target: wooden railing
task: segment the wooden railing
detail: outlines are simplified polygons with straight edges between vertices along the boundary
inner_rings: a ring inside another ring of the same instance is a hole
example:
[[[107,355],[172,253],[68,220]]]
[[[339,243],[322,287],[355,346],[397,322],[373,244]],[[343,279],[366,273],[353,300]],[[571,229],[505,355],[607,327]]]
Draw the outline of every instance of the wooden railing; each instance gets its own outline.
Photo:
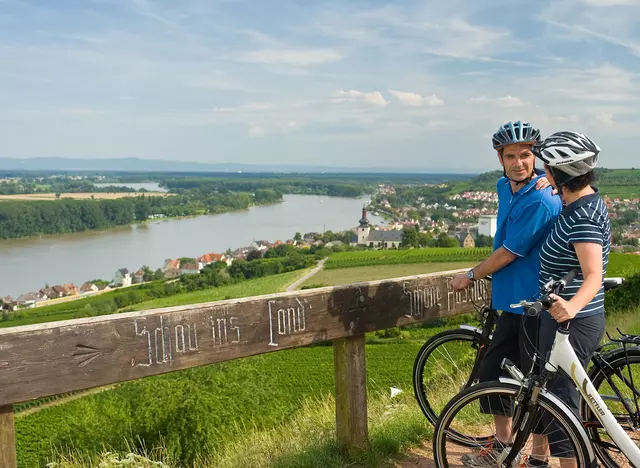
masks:
[[[453,292],[449,281],[459,270],[438,273],[206,303],[0,329],[0,467],[16,468],[13,404],[62,393],[81,390],[224,361],[332,340],[334,349],[337,441],[347,450],[365,448],[368,439],[367,422],[364,333],[472,311],[472,301],[481,300],[490,286],[479,281],[463,292]]]

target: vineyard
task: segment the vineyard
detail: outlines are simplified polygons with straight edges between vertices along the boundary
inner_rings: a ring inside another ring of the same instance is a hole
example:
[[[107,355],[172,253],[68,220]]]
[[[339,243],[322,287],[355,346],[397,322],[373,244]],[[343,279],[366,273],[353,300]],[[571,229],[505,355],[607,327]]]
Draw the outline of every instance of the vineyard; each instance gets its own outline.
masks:
[[[118,450],[128,450],[128,445],[139,448],[142,441],[148,449],[161,445],[183,465],[191,466],[201,457],[216,458],[227,445],[240,440],[252,429],[265,429],[290,420],[303,405],[306,399],[334,393],[332,348],[328,346],[315,346],[247,358],[124,383],[112,390],[94,394],[57,406],[49,407],[18,419],[16,423],[19,466],[41,466],[51,459],[52,446],[64,452],[99,453],[105,446]],[[411,372],[414,357],[421,343],[367,345],[367,367],[368,389],[370,393],[385,392],[392,386],[411,392]]]
[[[424,248],[422,249],[394,250],[385,250],[354,252],[344,252],[332,254],[329,258],[325,265],[325,269],[333,269],[379,265],[420,263],[455,262],[468,262],[481,261],[491,254],[491,248],[475,248],[471,249],[459,248]]]

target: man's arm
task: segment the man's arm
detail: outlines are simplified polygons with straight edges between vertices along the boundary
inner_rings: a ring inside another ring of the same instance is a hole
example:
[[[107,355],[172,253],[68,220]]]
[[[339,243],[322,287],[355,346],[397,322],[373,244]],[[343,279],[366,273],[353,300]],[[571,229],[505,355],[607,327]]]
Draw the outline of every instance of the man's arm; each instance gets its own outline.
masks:
[[[493,252],[490,256],[477,266],[473,268],[474,278],[475,280],[479,280],[500,270],[515,260],[518,257],[503,247],[500,247]],[[454,290],[464,289],[470,285],[472,281],[464,274],[455,276],[451,283]]]

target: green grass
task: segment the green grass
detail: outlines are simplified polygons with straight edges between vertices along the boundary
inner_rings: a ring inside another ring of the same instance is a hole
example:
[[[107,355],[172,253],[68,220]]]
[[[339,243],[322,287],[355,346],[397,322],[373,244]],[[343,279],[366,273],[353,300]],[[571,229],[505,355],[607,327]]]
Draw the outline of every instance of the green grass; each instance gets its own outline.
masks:
[[[186,293],[177,294],[172,296],[146,301],[127,308],[126,310],[143,310],[164,307],[168,307],[214,301],[243,297],[254,296],[279,292],[283,291],[289,284],[294,282],[298,278],[304,275],[308,270],[305,269],[287,273],[265,277],[253,280],[249,280],[239,283],[227,286],[212,288]]]
[[[141,437],[148,448],[162,444],[173,458],[192,464],[198,456],[213,456],[224,451],[229,441],[241,439],[253,431],[265,431],[291,421],[309,398],[326,398],[333,394],[333,356],[331,346],[316,346],[267,354],[138,380],[120,385],[114,389],[48,408],[19,418],[16,422],[18,457],[21,466],[36,466],[51,457],[51,446],[66,451],[76,450],[88,454],[99,453],[105,446],[124,451],[130,446],[137,447],[136,437]],[[411,394],[411,365],[421,343],[367,345],[367,382],[370,393],[388,392],[391,385]]]
[[[451,262],[449,263],[427,263],[405,264],[380,265],[339,269],[322,270],[307,280],[302,286],[319,285],[329,286],[391,278],[430,273],[449,270],[468,268],[476,265],[476,263],[464,262]]]
[[[329,258],[325,265],[325,269],[349,268],[366,266],[390,264],[430,263],[441,262],[478,262],[485,259],[491,252],[491,248],[476,248],[472,249],[458,248],[421,248],[419,249],[393,250],[379,250],[352,252],[344,252],[332,254]]]

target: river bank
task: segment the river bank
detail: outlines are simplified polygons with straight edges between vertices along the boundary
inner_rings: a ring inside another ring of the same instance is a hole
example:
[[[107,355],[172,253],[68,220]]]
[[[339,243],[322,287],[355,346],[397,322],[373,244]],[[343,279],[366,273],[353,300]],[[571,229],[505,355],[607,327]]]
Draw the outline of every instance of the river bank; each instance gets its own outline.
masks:
[[[306,195],[284,195],[282,203],[258,206],[222,214],[161,219],[99,231],[88,231],[77,233],[0,241],[0,274],[3,278],[0,288],[0,296],[11,294],[15,297],[24,292],[38,290],[46,285],[74,283],[79,286],[86,281],[96,279],[111,280],[117,269],[124,268],[134,271],[146,264],[153,270],[162,267],[166,258],[197,257],[212,252],[222,253],[226,250],[248,245],[257,240],[284,241],[293,237],[296,232],[300,233],[347,230],[357,226],[364,199]],[[383,219],[369,216],[373,224],[383,224]]]

